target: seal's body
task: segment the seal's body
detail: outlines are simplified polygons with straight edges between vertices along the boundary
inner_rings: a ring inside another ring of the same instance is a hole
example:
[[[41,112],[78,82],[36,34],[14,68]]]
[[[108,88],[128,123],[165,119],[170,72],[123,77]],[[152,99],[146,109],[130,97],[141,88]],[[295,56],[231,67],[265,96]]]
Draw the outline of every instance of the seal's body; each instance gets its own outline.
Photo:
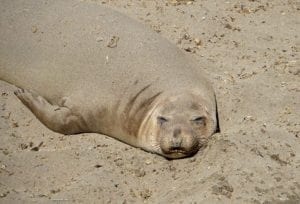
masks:
[[[162,37],[133,20],[115,11],[95,4],[73,1],[1,0],[0,25],[0,79],[4,80],[21,88],[15,92],[18,97],[36,116],[43,123],[52,130],[65,134],[73,134],[85,132],[95,132],[108,135],[134,146],[171,158],[178,158],[192,155],[201,147],[208,137],[214,133],[217,127],[215,95],[211,86],[200,71],[201,68],[181,51]]]

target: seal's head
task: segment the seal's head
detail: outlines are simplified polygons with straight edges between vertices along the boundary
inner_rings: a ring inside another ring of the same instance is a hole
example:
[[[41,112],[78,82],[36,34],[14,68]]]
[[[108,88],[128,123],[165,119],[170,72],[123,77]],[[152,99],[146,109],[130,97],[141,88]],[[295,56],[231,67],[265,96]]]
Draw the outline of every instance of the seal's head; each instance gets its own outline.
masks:
[[[149,117],[147,124],[147,133],[151,140],[148,140],[151,146],[150,148],[155,149],[154,152],[158,153],[170,159],[181,158],[194,155],[199,149],[206,146],[208,137],[214,133],[217,127],[215,101],[211,102],[206,101],[199,95],[185,93],[178,96],[168,97],[157,104]]]

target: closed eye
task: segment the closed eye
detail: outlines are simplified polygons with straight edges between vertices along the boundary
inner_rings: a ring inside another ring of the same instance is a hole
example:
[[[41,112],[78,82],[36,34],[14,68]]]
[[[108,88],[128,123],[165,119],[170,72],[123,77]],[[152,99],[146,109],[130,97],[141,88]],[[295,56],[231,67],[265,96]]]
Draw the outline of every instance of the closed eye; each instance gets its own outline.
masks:
[[[166,117],[158,116],[157,119],[159,124],[161,125],[169,121],[167,120],[169,119],[164,118]]]
[[[205,122],[206,118],[203,116],[199,116],[201,117],[197,117],[193,119],[192,118],[192,122],[196,123],[197,124],[205,124],[203,125],[207,124]]]

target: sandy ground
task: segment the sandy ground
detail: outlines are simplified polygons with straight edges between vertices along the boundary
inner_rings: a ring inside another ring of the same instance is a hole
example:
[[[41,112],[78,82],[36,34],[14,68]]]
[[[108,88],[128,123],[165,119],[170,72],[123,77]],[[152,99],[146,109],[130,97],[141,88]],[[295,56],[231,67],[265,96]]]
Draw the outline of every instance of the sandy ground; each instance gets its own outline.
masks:
[[[207,148],[191,158],[170,161],[160,157],[129,146],[106,136],[95,134],[85,134],[66,136],[52,132],[42,125],[33,115],[13,94],[14,87],[0,81],[0,203],[31,203],[35,201],[39,203],[144,203],[295,203],[300,203],[300,70],[299,58],[300,40],[300,2],[296,0],[230,0],[226,1],[208,0],[183,1],[180,3],[174,0],[132,0],[90,1],[86,3],[106,4],[149,26],[198,60],[200,64],[207,64],[207,72],[216,89],[219,106],[221,133],[213,136]]]

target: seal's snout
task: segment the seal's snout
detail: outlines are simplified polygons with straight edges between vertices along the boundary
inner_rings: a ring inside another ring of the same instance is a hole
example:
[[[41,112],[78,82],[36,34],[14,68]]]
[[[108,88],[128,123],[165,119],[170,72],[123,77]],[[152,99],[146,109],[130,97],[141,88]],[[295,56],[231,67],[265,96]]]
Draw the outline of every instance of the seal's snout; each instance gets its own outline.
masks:
[[[178,137],[181,133],[182,132],[180,128],[176,128],[174,131],[173,136],[174,138],[178,138]]]
[[[181,123],[180,125],[172,125],[165,131],[161,140],[160,146],[162,151],[165,155],[166,157],[171,158],[180,158],[190,156],[197,152],[198,150],[198,141],[196,137],[195,137],[191,128],[184,127],[183,128]]]
[[[180,128],[178,128],[174,130],[173,134],[173,138],[171,140],[171,145],[170,149],[174,150],[179,149],[181,148],[182,142],[183,139],[181,134],[182,132]]]

